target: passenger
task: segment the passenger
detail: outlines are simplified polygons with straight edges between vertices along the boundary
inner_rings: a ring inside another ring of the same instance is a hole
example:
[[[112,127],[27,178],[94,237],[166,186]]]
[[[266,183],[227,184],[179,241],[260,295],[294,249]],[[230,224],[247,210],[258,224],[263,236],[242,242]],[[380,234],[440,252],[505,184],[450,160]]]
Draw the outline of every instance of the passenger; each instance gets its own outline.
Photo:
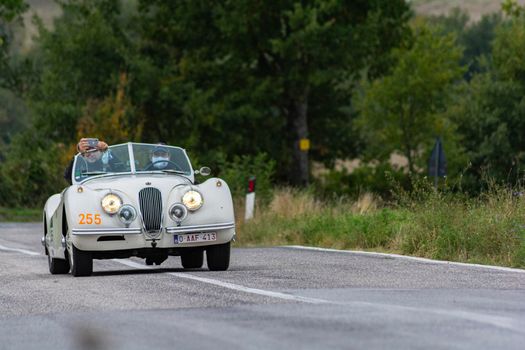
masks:
[[[77,150],[82,158],[85,162],[84,172],[91,171],[106,171],[110,164],[104,164],[103,159],[103,155],[108,149],[108,144],[103,141],[99,141],[94,147],[87,138],[82,138],[77,145]],[[65,170],[64,175],[65,180],[70,184],[72,184],[72,174],[74,162],[75,158],[73,158]]]

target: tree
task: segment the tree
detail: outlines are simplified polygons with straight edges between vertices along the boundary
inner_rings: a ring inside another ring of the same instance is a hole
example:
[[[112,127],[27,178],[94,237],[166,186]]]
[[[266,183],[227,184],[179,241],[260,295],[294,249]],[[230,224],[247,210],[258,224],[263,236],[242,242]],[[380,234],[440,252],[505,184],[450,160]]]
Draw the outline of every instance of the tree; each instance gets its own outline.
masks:
[[[41,25],[36,50],[39,50],[39,56],[35,63],[39,67],[38,80],[33,87],[30,98],[36,116],[35,125],[39,131],[56,142],[75,143],[77,124],[86,106],[103,100],[118,88],[120,74],[128,72],[130,56],[132,56],[133,44],[125,32],[126,24],[121,16],[120,2],[109,0],[71,0],[62,4],[63,15],[55,20],[53,30],[48,30]]]
[[[289,169],[287,180],[302,185],[308,184],[308,153],[301,151],[298,146],[300,139],[311,138],[315,141],[330,140],[318,148],[333,149],[333,140],[319,133],[325,124],[332,125],[343,119],[348,125],[349,116],[341,111],[342,97],[349,98],[349,89],[343,85],[364,66],[369,65],[371,74],[377,74],[385,69],[390,48],[398,44],[406,33],[405,25],[410,13],[405,1],[281,1],[277,2],[242,0],[213,2],[205,1],[141,1],[142,7],[149,14],[142,18],[147,47],[153,54],[155,64],[170,64],[165,81],[186,82],[169,88],[181,89],[190,98],[177,102],[181,115],[192,115],[199,129],[193,129],[199,136],[200,150],[218,147],[230,153],[239,154],[266,151],[279,159],[280,169]],[[329,96],[324,101],[317,96]],[[320,126],[312,130],[309,125]]]
[[[4,160],[4,155],[5,145],[9,143],[13,135],[21,130],[26,126],[28,113],[25,105],[20,99],[18,95],[17,82],[17,69],[13,67],[13,56],[11,51],[12,31],[12,26],[21,25],[20,15],[29,7],[21,0],[5,0],[0,3],[0,161]]]
[[[462,58],[460,62],[462,66],[466,66],[467,70],[464,75],[465,79],[470,80],[476,74],[481,72],[485,68],[480,64],[484,57],[490,56],[491,52],[491,43],[494,39],[496,27],[502,22],[502,17],[500,13],[496,13],[485,15],[478,21],[471,23],[468,14],[458,8],[454,8],[447,16],[442,15],[428,18],[429,22],[440,27],[444,34],[454,33],[457,37],[457,44],[464,48]]]
[[[15,84],[13,81],[16,77],[10,65],[10,44],[12,40],[12,34],[10,31],[10,25],[14,22],[21,23],[20,19],[23,12],[27,11],[28,5],[22,0],[5,0],[0,3],[0,87],[7,88],[13,88]]]
[[[3,0],[0,4],[0,21],[6,21],[8,22],[16,18],[28,8],[28,5],[22,0]]]
[[[470,175],[472,183],[479,183],[480,178],[489,177],[498,181],[514,184],[522,179],[525,162],[525,137],[523,133],[525,125],[525,13],[514,9],[511,18],[500,24],[496,31],[496,36],[492,44],[492,56],[485,62],[486,72],[475,77],[468,86],[465,95],[450,107],[448,114],[454,119],[462,136],[465,149],[472,164]]]
[[[441,35],[434,28],[422,25],[415,28],[414,40],[409,46],[394,50],[395,65],[390,73],[383,77],[370,81],[365,80],[360,88],[361,92],[356,98],[356,107],[360,114],[356,124],[364,134],[367,147],[366,151],[370,159],[387,160],[392,153],[398,152],[404,155],[408,161],[408,169],[413,175],[421,165],[427,154],[426,150],[431,146],[435,136],[448,132],[454,127],[442,116],[451,94],[453,83],[460,79],[463,71],[459,64],[462,52],[456,45],[454,35]]]

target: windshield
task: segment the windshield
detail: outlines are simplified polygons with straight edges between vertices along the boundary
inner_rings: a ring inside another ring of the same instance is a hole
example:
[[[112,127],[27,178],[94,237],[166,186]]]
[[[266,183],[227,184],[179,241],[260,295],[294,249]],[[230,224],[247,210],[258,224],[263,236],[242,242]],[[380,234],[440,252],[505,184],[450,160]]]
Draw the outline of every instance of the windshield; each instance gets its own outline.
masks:
[[[118,145],[110,146],[106,152],[97,151],[88,153],[80,154],[76,156],[73,175],[75,182],[81,182],[90,177],[107,174],[141,172],[160,172],[180,174],[190,176],[192,172],[191,166],[184,150],[180,148],[165,145],[145,144],[131,144],[131,149],[133,153],[131,158],[129,152],[129,144],[122,144]],[[134,166],[133,168],[130,159],[134,159]]]
[[[176,147],[158,144],[157,145],[145,144],[132,144],[136,170],[137,172],[150,171],[162,171],[178,173],[186,175],[191,175],[191,166],[183,149]]]
[[[102,152],[98,151],[81,154],[76,156],[74,175],[75,181],[79,182],[84,180],[89,177],[109,173],[125,173],[131,171],[130,164],[130,160],[127,143],[122,145],[110,146],[106,152]]]

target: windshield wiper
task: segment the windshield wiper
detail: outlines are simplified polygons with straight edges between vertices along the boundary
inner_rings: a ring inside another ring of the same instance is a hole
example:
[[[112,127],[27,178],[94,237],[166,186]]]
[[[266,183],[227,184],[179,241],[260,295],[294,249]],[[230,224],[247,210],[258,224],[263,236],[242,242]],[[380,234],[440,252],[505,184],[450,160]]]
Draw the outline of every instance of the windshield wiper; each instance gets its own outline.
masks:
[[[169,173],[178,174],[187,175],[186,172],[177,170],[169,169],[165,169],[160,171],[163,171],[161,172]]]
[[[82,172],[81,175],[87,175],[89,176],[93,175],[97,175],[108,174],[108,172],[102,172],[98,171],[100,172]]]

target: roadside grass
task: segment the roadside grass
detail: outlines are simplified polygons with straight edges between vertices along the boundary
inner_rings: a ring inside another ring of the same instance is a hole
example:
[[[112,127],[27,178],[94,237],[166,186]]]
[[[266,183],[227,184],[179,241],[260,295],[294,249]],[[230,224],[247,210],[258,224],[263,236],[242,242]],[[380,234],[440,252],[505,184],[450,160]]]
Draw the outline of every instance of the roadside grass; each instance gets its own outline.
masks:
[[[370,250],[445,260],[525,268],[525,198],[514,197],[511,190],[494,189],[476,199],[468,198],[459,194],[437,192],[432,190],[420,192],[417,196],[403,195],[393,204],[382,204],[367,193],[356,201],[342,200],[330,202],[316,200],[309,192],[289,189],[275,190],[273,199],[268,205],[257,208],[255,218],[245,223],[239,214],[244,214],[244,208],[239,205],[237,225],[237,245],[245,246],[304,245],[340,249]]]
[[[38,222],[42,220],[42,209],[15,208],[10,208],[0,207],[0,222]]]

